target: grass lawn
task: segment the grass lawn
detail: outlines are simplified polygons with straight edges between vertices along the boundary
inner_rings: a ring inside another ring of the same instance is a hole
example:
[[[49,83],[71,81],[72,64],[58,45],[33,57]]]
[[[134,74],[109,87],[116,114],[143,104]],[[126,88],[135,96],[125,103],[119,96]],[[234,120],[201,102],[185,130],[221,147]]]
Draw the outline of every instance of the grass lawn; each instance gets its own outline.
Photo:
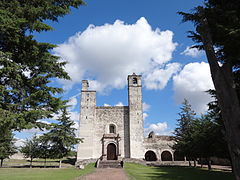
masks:
[[[71,167],[72,168],[64,168],[60,169],[56,168],[0,168],[0,180],[73,180],[77,177],[93,172],[95,170],[94,165],[93,163],[87,166],[82,170]]]
[[[129,163],[125,163],[124,165],[124,169],[127,173],[131,180],[135,179],[138,180],[234,180],[234,176],[229,172],[215,171],[209,171],[205,169],[196,168],[182,167],[154,167],[144,166],[139,164]]]
[[[29,167],[30,163],[30,161],[26,159],[5,159],[3,163],[3,167],[10,167],[8,168],[17,167]],[[75,161],[75,159],[67,158],[69,159],[64,158],[66,159],[62,159],[62,167],[74,167]],[[46,166],[49,167],[58,167],[59,165],[59,159],[47,159],[46,162]],[[43,159],[34,159],[32,164],[34,168],[35,167],[44,167],[45,163],[45,160]]]

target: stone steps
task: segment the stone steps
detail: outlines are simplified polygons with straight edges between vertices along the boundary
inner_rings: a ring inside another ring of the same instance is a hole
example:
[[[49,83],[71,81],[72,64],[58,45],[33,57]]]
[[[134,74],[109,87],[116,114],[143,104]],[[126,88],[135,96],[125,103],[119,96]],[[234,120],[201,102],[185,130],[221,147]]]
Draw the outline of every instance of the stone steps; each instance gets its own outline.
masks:
[[[103,160],[99,162],[98,168],[122,168],[122,164],[121,161],[115,160]]]

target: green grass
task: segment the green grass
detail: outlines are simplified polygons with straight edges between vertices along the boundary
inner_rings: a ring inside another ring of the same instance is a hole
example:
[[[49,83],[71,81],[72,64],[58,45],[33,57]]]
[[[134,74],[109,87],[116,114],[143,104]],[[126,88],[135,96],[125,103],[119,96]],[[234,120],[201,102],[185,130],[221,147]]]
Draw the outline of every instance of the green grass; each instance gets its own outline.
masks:
[[[95,170],[93,162],[85,167],[86,168],[82,170],[71,167],[72,168],[64,168],[60,169],[56,168],[0,168],[0,180],[73,180],[77,177],[93,172]]]
[[[8,168],[17,167],[29,167],[30,163],[30,161],[26,159],[5,159],[3,163],[3,167],[10,167]],[[62,167],[74,167],[75,161],[75,159],[67,158],[63,159],[62,160]],[[46,164],[47,167],[58,167],[59,165],[59,159],[47,159]],[[43,159],[34,159],[32,164],[34,168],[35,167],[44,167],[45,163],[45,160]]]
[[[234,180],[233,174],[229,172],[215,171],[209,171],[205,169],[196,168],[182,167],[154,167],[144,166],[139,164],[129,163],[124,163],[124,168],[131,180],[135,179],[138,180]]]

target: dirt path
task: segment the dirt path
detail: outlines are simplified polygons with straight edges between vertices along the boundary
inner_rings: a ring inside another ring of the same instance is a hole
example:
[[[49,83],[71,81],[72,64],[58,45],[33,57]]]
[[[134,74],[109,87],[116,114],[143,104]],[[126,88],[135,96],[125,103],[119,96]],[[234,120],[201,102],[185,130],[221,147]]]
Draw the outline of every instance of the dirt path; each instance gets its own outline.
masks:
[[[95,172],[91,174],[89,174],[79,178],[78,180],[128,180],[128,178],[123,169],[119,168],[97,168]]]

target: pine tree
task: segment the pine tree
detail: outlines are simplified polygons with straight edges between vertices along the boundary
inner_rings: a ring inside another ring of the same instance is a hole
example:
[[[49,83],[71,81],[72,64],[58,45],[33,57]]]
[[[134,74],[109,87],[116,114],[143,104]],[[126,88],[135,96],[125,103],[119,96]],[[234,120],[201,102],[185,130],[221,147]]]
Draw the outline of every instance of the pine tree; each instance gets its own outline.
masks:
[[[65,157],[70,154],[75,145],[80,142],[80,138],[76,138],[75,131],[77,130],[73,127],[74,123],[70,118],[67,111],[66,107],[65,106],[62,110],[62,114],[57,120],[60,122],[57,124],[52,124],[53,128],[47,133],[42,137],[43,141],[50,146],[49,153],[50,151],[50,157],[52,158],[56,158],[61,159],[64,157]],[[61,160],[60,161],[59,167],[61,167]]]
[[[240,143],[239,139],[240,135],[240,95],[240,82],[240,53],[239,49],[240,41],[240,0],[205,0],[205,5],[196,7],[192,13],[180,13],[183,17],[183,21],[192,21],[195,25],[197,31],[191,32],[189,37],[199,44],[197,46],[205,50],[211,71],[211,75],[215,88],[218,101],[226,132],[226,137],[231,158],[233,171],[237,180],[240,180]]]
[[[42,127],[41,123],[36,122],[36,120],[44,118],[50,118],[52,114],[57,112],[64,104],[61,98],[54,96],[57,94],[63,92],[61,88],[51,86],[50,83],[55,78],[69,79],[69,77],[63,68],[66,63],[59,60],[59,58],[53,55],[49,51],[56,46],[54,44],[37,42],[32,34],[35,32],[39,32],[52,30],[52,27],[46,24],[47,20],[54,21],[58,21],[58,18],[70,13],[72,7],[76,8],[85,3],[81,0],[10,0],[1,0],[0,3],[0,84],[0,111],[10,115],[11,119],[5,120],[5,118],[1,118],[0,126],[9,125],[10,129],[19,130],[35,126]]]
[[[23,153],[26,158],[30,158],[30,168],[32,168],[32,162],[34,158],[36,158],[40,157],[40,142],[39,138],[36,137],[36,134],[33,138],[26,141],[23,147],[21,147],[20,152]]]
[[[0,131],[0,154],[1,166],[0,164],[1,168],[3,164],[3,160],[7,158],[8,158],[15,153],[16,153],[16,148],[14,144],[14,140],[12,131],[7,128],[1,128]]]
[[[194,159],[195,157],[195,156],[193,148],[194,147],[192,135],[193,131],[193,126],[195,119],[195,113],[192,109],[191,106],[185,98],[183,104],[182,102],[181,112],[179,113],[180,119],[177,119],[178,125],[177,123],[177,127],[174,132],[175,136],[176,143],[173,148],[178,152],[188,157],[188,159]]]

